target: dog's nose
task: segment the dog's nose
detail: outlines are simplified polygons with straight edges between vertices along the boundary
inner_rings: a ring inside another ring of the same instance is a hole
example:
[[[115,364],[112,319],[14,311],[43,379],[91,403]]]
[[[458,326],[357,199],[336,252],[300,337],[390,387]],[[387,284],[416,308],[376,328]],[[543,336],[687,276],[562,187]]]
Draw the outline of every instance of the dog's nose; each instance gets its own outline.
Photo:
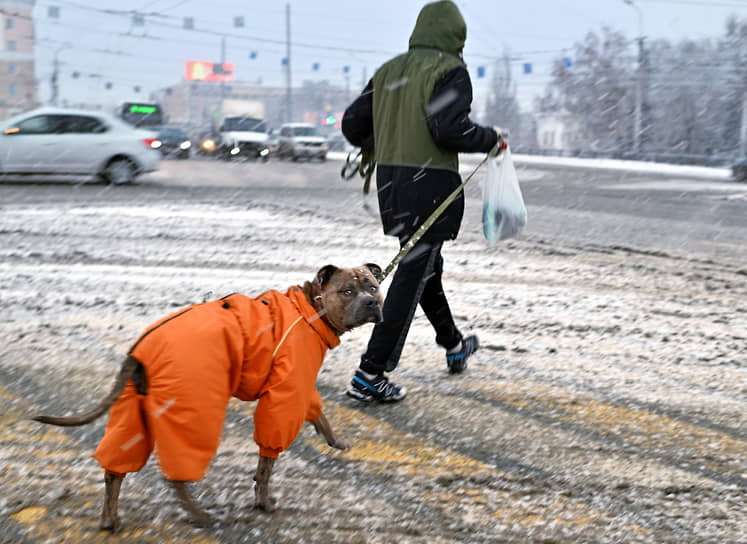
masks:
[[[375,297],[370,296],[365,299],[364,304],[365,306],[369,307],[378,306],[379,302],[378,301]]]

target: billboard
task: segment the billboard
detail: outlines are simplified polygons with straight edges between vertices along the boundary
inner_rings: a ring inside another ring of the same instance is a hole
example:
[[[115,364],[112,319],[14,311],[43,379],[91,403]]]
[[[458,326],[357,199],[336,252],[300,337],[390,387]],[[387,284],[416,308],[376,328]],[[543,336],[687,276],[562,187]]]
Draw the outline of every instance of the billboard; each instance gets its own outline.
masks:
[[[189,60],[185,62],[185,80],[194,80],[220,82],[229,82],[234,81],[234,63],[216,63],[205,61]]]

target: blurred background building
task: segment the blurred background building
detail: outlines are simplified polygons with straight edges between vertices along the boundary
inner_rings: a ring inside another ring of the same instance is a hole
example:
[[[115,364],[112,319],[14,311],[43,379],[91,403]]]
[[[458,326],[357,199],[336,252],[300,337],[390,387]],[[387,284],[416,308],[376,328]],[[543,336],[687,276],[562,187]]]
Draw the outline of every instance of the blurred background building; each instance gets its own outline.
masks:
[[[235,104],[240,101],[247,102],[247,112],[254,109],[251,105],[261,104],[263,115],[269,129],[279,128],[287,119],[287,89],[279,86],[266,86],[233,81],[227,83],[212,81],[186,80],[157,90],[151,93],[150,100],[159,103],[165,112],[169,123],[179,125],[192,132],[215,130],[221,118],[222,105],[226,100]],[[292,120],[339,128],[342,113],[348,104],[349,94],[345,89],[332,85],[326,81],[304,81],[301,86],[292,88]]]
[[[34,0],[0,0],[0,119],[32,108],[37,105],[37,94],[34,63],[34,28],[32,11],[34,6]]]

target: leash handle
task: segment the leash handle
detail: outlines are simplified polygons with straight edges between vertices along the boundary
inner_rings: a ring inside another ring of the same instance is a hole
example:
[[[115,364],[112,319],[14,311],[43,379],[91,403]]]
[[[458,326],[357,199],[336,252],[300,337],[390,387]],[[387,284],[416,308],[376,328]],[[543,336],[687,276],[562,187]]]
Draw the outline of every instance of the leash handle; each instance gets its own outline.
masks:
[[[390,263],[383,272],[382,278],[379,283],[382,283],[391,272],[412,249],[425,233],[440,216],[444,211],[454,200],[478,170],[486,163],[490,156],[488,153],[469,175],[431,214],[412,236],[408,239],[399,252]]]

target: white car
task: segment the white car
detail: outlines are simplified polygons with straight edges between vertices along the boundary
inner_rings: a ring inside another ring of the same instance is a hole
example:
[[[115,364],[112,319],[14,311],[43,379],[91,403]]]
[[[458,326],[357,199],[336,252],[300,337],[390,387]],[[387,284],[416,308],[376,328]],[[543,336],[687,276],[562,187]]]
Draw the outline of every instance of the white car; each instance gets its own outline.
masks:
[[[132,182],[140,174],[156,170],[160,156],[158,149],[160,143],[153,132],[133,128],[113,116],[99,112],[53,108],[40,108],[8,119],[0,124],[0,175],[78,176],[99,176],[109,183],[116,184]]]
[[[277,147],[277,154],[281,157],[289,157],[296,161],[299,157],[317,158],[323,161],[326,160],[328,147],[326,138],[322,137],[319,127],[310,124],[300,123],[289,123],[281,126]]]

